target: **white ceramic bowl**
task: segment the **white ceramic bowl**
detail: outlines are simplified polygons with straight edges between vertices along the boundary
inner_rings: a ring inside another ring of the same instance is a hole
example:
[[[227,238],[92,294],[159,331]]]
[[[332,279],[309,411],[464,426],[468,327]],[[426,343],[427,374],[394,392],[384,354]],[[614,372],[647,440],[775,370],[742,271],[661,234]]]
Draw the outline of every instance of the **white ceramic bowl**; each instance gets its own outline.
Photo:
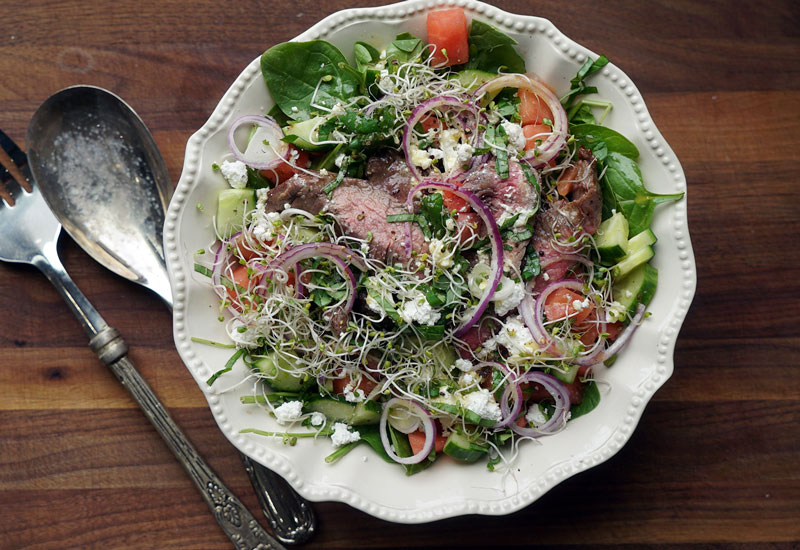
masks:
[[[341,501],[376,517],[398,522],[419,523],[465,514],[505,515],[527,506],[559,482],[610,458],[627,442],[651,396],[673,373],[672,355],[679,329],[693,297],[697,280],[687,225],[686,200],[659,206],[652,227],[659,238],[654,264],[660,272],[659,288],[649,308],[651,314],[612,368],[597,373],[606,390],[597,410],[572,422],[564,432],[523,446],[512,476],[490,472],[483,461],[468,466],[445,461],[408,478],[401,467],[385,463],[362,445],[332,466],[322,460],[332,449],[329,439],[302,440],[294,447],[284,446],[280,439],[238,434],[242,428],[279,428],[261,410],[240,405],[239,396],[251,390],[249,384],[224,392],[247,374],[241,365],[209,388],[204,381],[225,363],[231,352],[192,342],[192,336],[222,341],[227,338],[218,317],[217,299],[204,277],[193,273],[194,253],[214,240],[210,217],[218,192],[225,184],[210,166],[227,154],[226,133],[230,122],[244,114],[265,113],[272,106],[256,59],[245,68],[220,101],[207,123],[189,139],[182,174],[168,210],[164,236],[167,262],[174,295],[174,337],[178,351],[206,397],[221,430],[239,450],[285,477],[301,495],[313,501]],[[604,123],[629,137],[641,151],[639,162],[649,190],[662,193],[686,192],[686,182],[679,161],[656,128],[634,83],[612,63],[591,79],[602,97],[615,105]],[[470,17],[487,22],[516,39],[527,66],[562,93],[569,89],[569,82],[587,56],[598,56],[565,36],[546,19],[511,14],[473,0],[451,0],[446,4],[464,6]],[[413,0],[384,7],[345,10],[331,15],[297,37],[298,41],[322,39],[335,43],[347,56],[358,39],[381,47],[403,30],[425,38],[425,12],[445,5],[442,0]]]

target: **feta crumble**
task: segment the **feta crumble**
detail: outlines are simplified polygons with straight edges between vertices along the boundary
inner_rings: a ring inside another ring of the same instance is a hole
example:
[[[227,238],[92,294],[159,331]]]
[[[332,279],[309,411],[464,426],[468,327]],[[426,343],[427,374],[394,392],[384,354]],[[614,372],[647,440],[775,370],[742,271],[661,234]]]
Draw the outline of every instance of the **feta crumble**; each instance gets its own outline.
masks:
[[[312,412],[310,418],[310,422],[312,426],[319,427],[325,424],[326,420],[325,415],[319,412]]]
[[[521,282],[515,282],[507,277],[503,277],[501,280],[502,287],[501,291],[496,293],[493,299],[495,310],[498,316],[503,316],[518,306],[521,302],[525,295],[525,285]]]
[[[490,351],[495,350],[499,344],[505,348],[511,357],[529,356],[533,354],[538,350],[538,346],[535,341],[529,330],[520,316],[508,318],[500,331],[493,337],[483,343],[483,348]]]
[[[466,359],[459,358],[455,361],[454,366],[460,370],[464,372],[468,372],[474,369],[472,362]]]
[[[445,242],[434,237],[429,244],[430,257],[434,267],[439,267],[444,269],[452,267],[454,265],[453,256],[453,250],[449,250]]]
[[[517,153],[524,150],[526,144],[526,140],[522,126],[505,120],[502,125],[507,137],[510,152]]]
[[[534,404],[530,406],[525,416],[526,421],[527,421],[534,426],[539,426],[543,424],[547,421],[538,404]]]
[[[419,291],[415,291],[409,299],[403,302],[398,311],[399,316],[407,323],[410,324],[416,321],[421,324],[431,326],[435,324],[441,317],[441,313],[434,310],[427,300],[424,294]]]
[[[333,432],[330,437],[333,444],[336,447],[359,441],[361,437],[359,431],[350,431],[349,426],[341,422],[333,423]]]
[[[501,408],[488,389],[483,388],[481,389],[464,395],[461,400],[463,406],[467,409],[477,414],[483,418],[498,421],[502,418]]]
[[[233,189],[239,189],[245,188],[247,183],[247,167],[245,163],[237,160],[233,161],[224,160],[220,167],[220,171],[223,177]]]
[[[273,409],[276,419],[279,424],[287,424],[298,420],[302,414],[303,401],[289,401]]]
[[[350,383],[345,386],[344,390],[344,397],[347,402],[355,403],[363,401],[366,397],[364,391],[358,388],[356,388]]]
[[[617,322],[622,321],[626,319],[627,311],[624,305],[617,301],[612,301],[607,307],[607,314],[609,322]]]

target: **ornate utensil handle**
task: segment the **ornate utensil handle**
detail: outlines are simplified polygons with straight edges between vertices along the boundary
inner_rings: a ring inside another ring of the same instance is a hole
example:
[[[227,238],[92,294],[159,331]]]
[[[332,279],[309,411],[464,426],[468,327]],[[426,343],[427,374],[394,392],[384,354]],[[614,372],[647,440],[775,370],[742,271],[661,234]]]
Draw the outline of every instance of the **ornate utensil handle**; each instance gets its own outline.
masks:
[[[284,479],[270,470],[254,462],[245,455],[239,453],[246,471],[250,477],[263,512],[269,522],[275,536],[282,542],[289,544],[298,544],[307,541],[314,534],[315,522],[313,511],[309,504],[292,489]]]
[[[264,529],[241,502],[223,483],[199,454],[168,413],[163,405],[126,356],[128,348],[116,329],[109,326],[74,283],[64,269],[53,246],[52,250],[44,250],[42,256],[35,258],[33,262],[55,286],[90,337],[90,346],[126,388],[187,472],[213,513],[217,521],[237,550],[286,550],[284,546]]]

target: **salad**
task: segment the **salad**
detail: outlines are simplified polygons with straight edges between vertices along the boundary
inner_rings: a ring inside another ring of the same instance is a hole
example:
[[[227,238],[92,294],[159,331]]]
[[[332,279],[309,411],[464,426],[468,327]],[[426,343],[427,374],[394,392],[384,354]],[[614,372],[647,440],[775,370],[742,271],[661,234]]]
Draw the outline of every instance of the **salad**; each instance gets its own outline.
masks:
[[[265,86],[275,105],[268,113],[246,115],[232,122],[228,135],[230,154],[213,166],[228,186],[219,193],[214,220],[217,240],[196,254],[195,271],[206,276],[219,298],[219,321],[225,324],[231,343],[197,341],[234,349],[231,359],[207,381],[218,385],[240,360],[247,366],[252,392],[242,398],[243,406],[260,407],[283,427],[275,432],[250,427],[242,432],[281,438],[290,445],[302,438],[329,437],[336,449],[325,461],[335,461],[363,442],[387,461],[400,464],[412,475],[444,456],[463,462],[486,461],[490,469],[510,464],[521,443],[555,434],[598,405],[601,394],[592,369],[613,363],[642,321],[657,284],[657,270],[651,265],[656,237],[649,228],[656,205],[683,196],[653,194],[644,186],[634,143],[602,124],[612,105],[598,97],[590,77],[609,63],[605,57],[586,60],[561,97],[519,56],[512,38],[456,8],[429,12],[424,39],[404,32],[385,44],[354,43],[350,61],[336,46],[321,40],[274,45],[260,57]]]

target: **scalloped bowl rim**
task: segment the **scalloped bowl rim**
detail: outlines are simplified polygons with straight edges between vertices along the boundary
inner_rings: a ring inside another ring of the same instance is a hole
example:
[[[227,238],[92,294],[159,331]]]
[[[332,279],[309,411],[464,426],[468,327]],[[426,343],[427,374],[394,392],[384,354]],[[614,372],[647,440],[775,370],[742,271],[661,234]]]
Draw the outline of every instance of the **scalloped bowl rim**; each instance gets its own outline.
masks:
[[[510,479],[494,472],[486,476],[485,465],[440,464],[412,477],[403,476],[399,467],[353,452],[334,466],[321,461],[331,450],[328,441],[304,441],[288,448],[265,438],[238,434],[240,428],[264,421],[238,405],[238,397],[204,383],[220,362],[219,352],[191,341],[196,332],[215,331],[215,298],[209,295],[203,304],[202,283],[193,273],[192,265],[197,235],[212,235],[207,214],[200,213],[195,198],[210,202],[221,184],[211,172],[208,151],[220,152],[219,136],[245,103],[267,111],[266,89],[261,106],[253,104],[254,90],[261,78],[258,57],[232,83],[205,125],[188,140],[183,170],[167,212],[164,234],[166,258],[174,299],[173,332],[178,352],[203,392],[222,432],[240,451],[283,476],[304,497],[313,501],[341,501],[378,518],[405,523],[420,523],[466,514],[503,515],[526,507],[564,479],[609,459],[628,441],[648,401],[673,373],[672,356],[679,331],[696,289],[696,271],[686,217],[686,199],[659,207],[653,225],[659,240],[655,261],[660,273],[659,288],[649,310],[652,314],[614,366],[597,375],[612,386],[595,411],[573,422],[567,431],[521,448],[519,472]],[[511,14],[474,0],[412,0],[387,6],[344,10],[326,17],[293,40],[334,39],[357,31],[361,37],[365,29],[382,30],[417,25],[425,11],[450,6],[464,6],[470,17],[479,18],[518,39],[526,61],[537,60],[541,75],[560,90],[587,57],[597,55],[563,35],[550,21],[537,17]],[[685,176],[677,158],[656,128],[634,83],[618,68],[611,63],[593,78],[603,97],[611,97],[615,104],[609,119],[641,148],[640,162],[649,188],[659,192],[686,192]],[[482,486],[495,480],[497,487]],[[205,311],[209,320],[199,320]]]

